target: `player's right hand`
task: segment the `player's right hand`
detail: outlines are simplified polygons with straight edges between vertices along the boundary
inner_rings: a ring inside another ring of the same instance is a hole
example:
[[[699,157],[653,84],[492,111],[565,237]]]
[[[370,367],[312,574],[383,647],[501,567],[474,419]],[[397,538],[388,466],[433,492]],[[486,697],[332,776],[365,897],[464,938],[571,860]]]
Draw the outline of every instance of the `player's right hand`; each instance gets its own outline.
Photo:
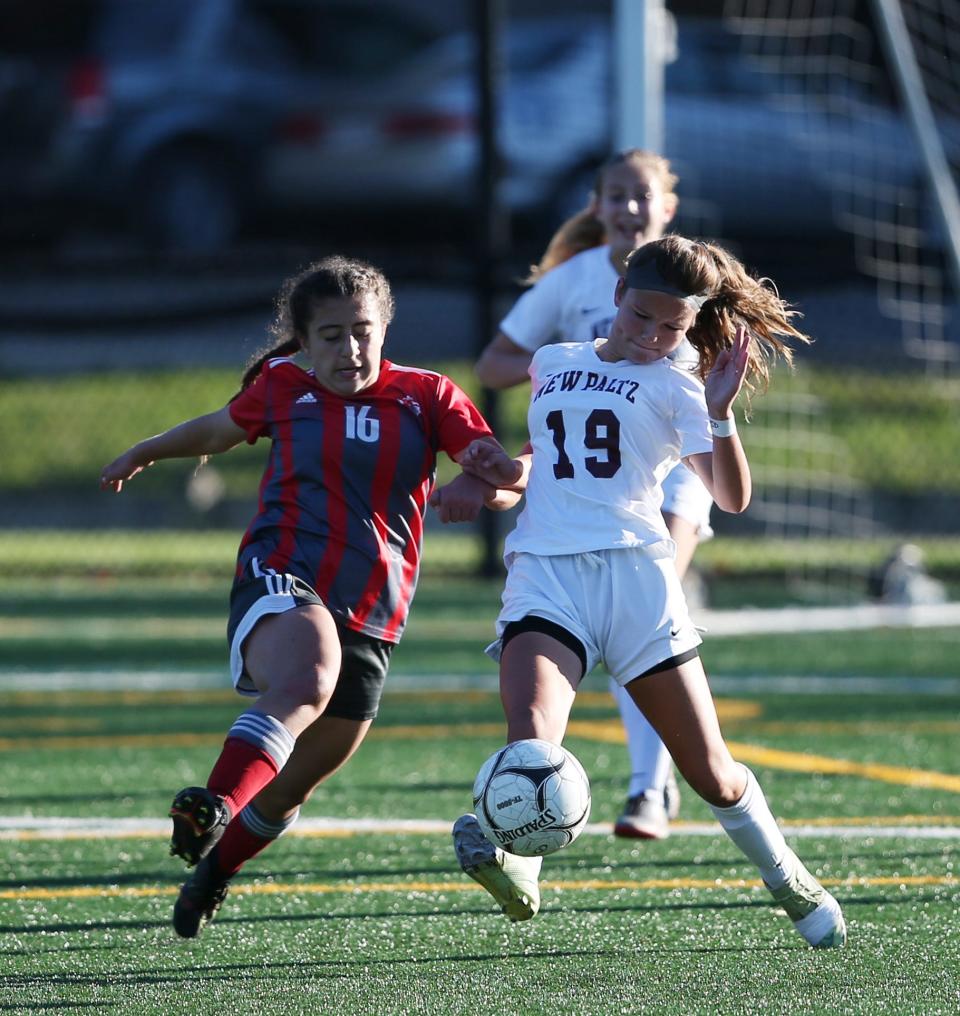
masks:
[[[154,463],[150,462],[142,463],[136,460],[131,449],[124,453],[112,462],[102,468],[100,476],[100,487],[104,490],[111,489],[119,493],[122,489],[123,483]]]
[[[517,460],[512,458],[501,448],[483,439],[477,439],[470,444],[458,459],[460,465],[463,471],[484,480],[492,486],[498,488],[509,487],[519,481],[523,474],[523,465]]]

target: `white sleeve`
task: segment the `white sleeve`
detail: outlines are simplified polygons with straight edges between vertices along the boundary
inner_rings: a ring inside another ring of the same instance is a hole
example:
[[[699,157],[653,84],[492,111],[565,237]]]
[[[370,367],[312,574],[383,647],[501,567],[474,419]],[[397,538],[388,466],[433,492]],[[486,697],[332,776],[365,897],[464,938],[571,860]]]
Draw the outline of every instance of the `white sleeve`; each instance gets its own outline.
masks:
[[[558,268],[550,271],[539,279],[532,287],[522,294],[500,324],[500,331],[518,346],[531,352],[545,345],[562,339],[561,323],[563,300],[566,291],[562,273]]]
[[[688,375],[679,378],[680,383],[674,387],[674,414],[673,423],[680,437],[680,457],[684,458],[693,454],[712,452],[713,442],[704,395],[703,385],[694,377]]]

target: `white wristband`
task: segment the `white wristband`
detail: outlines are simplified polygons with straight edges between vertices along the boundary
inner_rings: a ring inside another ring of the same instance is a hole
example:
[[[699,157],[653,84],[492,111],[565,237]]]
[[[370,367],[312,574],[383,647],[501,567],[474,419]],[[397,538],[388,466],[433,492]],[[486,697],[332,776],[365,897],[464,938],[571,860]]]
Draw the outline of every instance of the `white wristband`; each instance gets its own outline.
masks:
[[[713,437],[730,437],[737,433],[737,430],[735,418],[731,416],[722,420],[717,420],[709,417],[709,426]]]

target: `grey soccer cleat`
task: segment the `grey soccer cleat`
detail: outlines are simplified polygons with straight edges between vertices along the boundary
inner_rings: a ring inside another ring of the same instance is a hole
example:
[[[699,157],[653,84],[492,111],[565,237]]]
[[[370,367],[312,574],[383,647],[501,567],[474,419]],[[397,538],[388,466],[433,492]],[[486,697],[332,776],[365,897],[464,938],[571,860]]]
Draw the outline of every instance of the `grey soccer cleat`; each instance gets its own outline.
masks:
[[[664,795],[651,791],[646,791],[628,798],[623,811],[614,824],[614,835],[623,838],[648,839],[666,839],[669,835],[668,813],[664,801]]]
[[[776,902],[792,920],[796,929],[813,948],[841,948],[846,942],[846,926],[839,903],[817,880],[788,848],[787,860],[792,856],[794,863],[793,871],[787,883],[775,890],[767,886]]]
[[[541,857],[523,857],[505,853],[485,837],[474,814],[464,814],[453,825],[453,842],[458,862],[462,870],[488,891],[511,921],[523,921],[534,917],[540,908],[538,878],[542,862]]]

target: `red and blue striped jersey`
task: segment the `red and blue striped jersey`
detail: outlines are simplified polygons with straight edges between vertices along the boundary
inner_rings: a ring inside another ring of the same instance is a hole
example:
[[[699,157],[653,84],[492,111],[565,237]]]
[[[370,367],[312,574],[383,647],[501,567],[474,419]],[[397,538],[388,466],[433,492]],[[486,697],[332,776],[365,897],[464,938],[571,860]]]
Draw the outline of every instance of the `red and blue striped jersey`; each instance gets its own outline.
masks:
[[[322,387],[313,374],[286,357],[268,360],[258,378],[229,404],[230,417],[246,431],[248,442],[270,437],[271,449],[260,486],[258,512],[241,541],[237,565],[238,579],[256,557],[260,568],[292,573],[310,584],[336,616],[350,628],[390,642],[399,642],[418,578],[426,504],[435,482],[437,455],[441,450],[454,457],[475,438],[491,434],[490,427],[465,393],[446,376],[428,370],[399,366],[383,360],[378,381],[358,394],[344,398]]]

